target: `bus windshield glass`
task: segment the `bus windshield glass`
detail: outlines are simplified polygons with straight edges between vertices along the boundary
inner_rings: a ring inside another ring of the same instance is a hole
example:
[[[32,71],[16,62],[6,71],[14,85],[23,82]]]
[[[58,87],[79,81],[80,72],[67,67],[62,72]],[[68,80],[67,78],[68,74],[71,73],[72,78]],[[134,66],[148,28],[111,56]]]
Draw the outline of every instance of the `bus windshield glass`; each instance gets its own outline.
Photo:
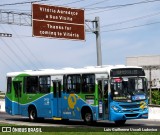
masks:
[[[147,82],[146,78],[142,77],[118,77],[116,78],[112,78],[111,81],[111,95],[112,93],[113,100],[124,101],[128,101],[132,102],[140,100],[145,100],[147,97]]]

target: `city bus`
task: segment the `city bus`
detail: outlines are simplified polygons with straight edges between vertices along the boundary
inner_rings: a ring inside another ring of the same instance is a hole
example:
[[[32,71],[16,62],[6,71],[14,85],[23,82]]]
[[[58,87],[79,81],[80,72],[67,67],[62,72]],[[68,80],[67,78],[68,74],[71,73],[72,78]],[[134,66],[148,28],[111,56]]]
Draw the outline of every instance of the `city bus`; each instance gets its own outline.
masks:
[[[144,70],[140,67],[119,65],[115,66],[107,66],[90,66],[82,68],[74,68],[52,69],[28,70],[21,72],[15,72],[7,73],[7,89],[5,99],[5,108],[7,113],[11,115],[16,115],[27,116],[32,122],[41,118],[50,118],[54,120],[83,120],[87,124],[91,124],[96,121],[100,121],[105,120],[114,121],[116,125],[121,125],[125,124],[126,120],[135,119],[148,119],[148,104],[147,85],[147,81]]]

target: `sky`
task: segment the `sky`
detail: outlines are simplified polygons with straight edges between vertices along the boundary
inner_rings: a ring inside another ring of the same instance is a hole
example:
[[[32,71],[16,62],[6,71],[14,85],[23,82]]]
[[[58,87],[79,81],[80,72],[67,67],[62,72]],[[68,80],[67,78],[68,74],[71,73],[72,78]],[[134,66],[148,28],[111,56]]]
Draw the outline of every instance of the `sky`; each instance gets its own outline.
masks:
[[[132,56],[155,55],[159,55],[160,45],[159,46],[160,38],[159,39],[160,31],[160,0],[91,0],[48,0],[44,1],[38,2],[37,3],[49,5],[85,9],[85,19],[94,20],[96,16],[100,18],[101,52],[102,50],[102,65],[117,65],[126,64],[126,57]],[[97,64],[96,35],[91,32],[85,32],[85,41],[78,41],[32,37],[32,26],[24,26],[2,23],[2,19],[4,20],[6,16],[0,16],[0,33],[8,33],[12,34],[12,37],[0,37],[0,91],[6,91],[6,74],[9,72],[21,71],[26,70],[34,70],[48,68],[52,68],[56,69],[68,67],[77,68],[88,66],[96,66]],[[17,13],[27,13],[31,14],[31,2],[35,0],[0,0],[0,10],[8,12],[9,11],[13,11]],[[31,18],[23,18],[22,21],[31,21]],[[89,25],[92,29],[92,24],[85,25],[87,30]],[[18,20],[18,18],[14,18]]]

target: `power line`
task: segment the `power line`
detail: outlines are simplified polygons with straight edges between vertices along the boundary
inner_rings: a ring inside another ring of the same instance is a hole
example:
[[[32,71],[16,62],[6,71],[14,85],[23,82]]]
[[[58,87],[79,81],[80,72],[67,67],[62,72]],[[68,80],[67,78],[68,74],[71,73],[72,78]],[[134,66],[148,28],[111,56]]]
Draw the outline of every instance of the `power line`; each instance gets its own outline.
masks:
[[[95,5],[109,1],[111,0],[102,0],[104,1],[100,1],[92,4],[87,5],[82,8],[84,8]]]
[[[58,5],[58,4],[54,6],[64,6],[77,3],[84,1],[86,0],[77,0],[77,1],[66,3]],[[76,7],[71,7],[74,8],[78,8]],[[54,0],[57,1],[59,0]]]
[[[130,22],[139,20],[151,17],[155,16],[160,15],[160,12],[155,12],[157,13],[147,15],[134,18],[127,20],[119,22],[114,23],[101,26],[101,28],[110,26],[117,25]]]
[[[49,0],[44,3],[56,2],[58,1],[58,2],[62,0]]]
[[[119,7],[123,7],[136,5],[149,3],[154,2],[159,2],[160,0],[144,0],[146,1],[142,1],[133,3],[124,4],[118,5],[108,6],[102,7],[98,7],[88,8],[93,10],[100,9],[113,8]]]
[[[143,25],[138,25],[127,27],[122,28],[114,29],[103,31],[100,32],[112,32],[124,30],[136,28],[146,26],[152,25],[159,24],[160,22],[151,22],[153,23],[141,24]]]
[[[8,45],[6,41],[1,38],[2,41],[7,47],[10,51],[11,53],[12,51],[12,55],[13,53],[17,60],[18,60],[24,65],[27,67],[25,61],[24,63],[23,59],[20,59],[22,58],[18,56],[16,52],[15,54],[15,51]]]
[[[1,12],[5,12],[8,13],[8,12],[14,12],[15,14],[16,12],[20,12],[20,11],[24,13],[32,14],[30,13],[31,10],[28,9],[28,10],[27,9],[25,10],[26,9],[4,8],[4,9],[2,8],[0,9]],[[15,11],[17,11],[15,12]]]
[[[7,52],[6,52],[1,48],[0,47],[1,52],[2,52],[15,64],[21,71],[22,69],[15,61],[10,55],[9,56]],[[0,38],[1,40],[3,39],[1,38]]]
[[[2,4],[0,6],[6,6],[19,5],[31,3],[38,2],[47,1],[49,0],[38,0],[36,1],[27,1],[15,3]]]
[[[5,44],[9,49],[16,57],[18,59],[22,62],[20,63],[24,63],[22,64],[25,65],[27,68],[28,66],[25,61],[22,60],[24,59],[20,59],[22,58],[18,56],[16,52],[15,54],[15,51],[2,39]],[[20,53],[22,53],[22,55],[24,55],[26,59],[26,56],[24,52],[23,54],[22,52],[23,52],[16,44],[12,38],[9,38],[12,40],[12,44],[13,42],[18,49]],[[1,27],[5,32],[5,30],[1,25]],[[27,58],[28,58],[28,57],[27,56]]]
[[[63,7],[64,5],[68,5],[81,2],[82,1],[86,1],[84,0],[78,0],[76,1],[64,4],[63,3]]]
[[[153,2],[160,2],[160,0],[148,0],[146,1],[147,0],[139,2],[126,4],[116,5],[111,6],[99,7],[90,8],[88,9],[96,10],[102,10],[102,11],[98,11],[90,13],[89,13],[86,15],[92,14],[104,12],[111,10],[113,10],[125,7],[137,5],[143,4],[147,4]],[[104,10],[101,9],[106,9]]]
[[[11,65],[10,65],[4,60],[0,57],[0,61],[5,65],[7,66],[7,69],[8,67],[11,71],[15,71],[14,70]]]
[[[22,51],[24,50],[20,48],[12,38],[10,38],[15,45],[19,51],[24,57],[25,58],[31,63],[31,65],[35,67],[35,69],[38,69],[36,65],[32,62],[28,56],[29,55],[26,55],[24,51]]]
[[[32,62],[28,56],[29,55],[26,55],[22,49],[16,45],[16,44],[12,38],[11,37],[12,43],[14,43],[17,48],[19,51],[20,52],[21,52],[24,57],[30,62],[32,66],[34,66],[35,69],[38,69],[34,62]],[[26,65],[25,61],[24,63],[23,60],[22,61],[21,57],[19,57],[9,45],[2,39],[3,41],[9,49],[16,57],[16,58],[20,60],[22,64],[23,63],[25,65]],[[23,42],[24,46],[28,51],[32,57],[33,59],[34,57],[37,62],[38,60],[33,54],[29,48],[28,48],[26,44],[25,46],[25,44],[20,38],[21,42]],[[10,27],[13,32],[16,33],[12,27]],[[5,31],[3,27],[1,27],[4,31]],[[44,67],[41,63],[40,65],[43,67]],[[29,65],[26,66],[27,67]]]
[[[39,61],[29,48],[25,42],[20,38],[19,38],[22,43],[26,49],[30,54],[32,57],[33,58],[40,64],[42,68],[45,68],[43,64]],[[12,31],[18,36],[16,37],[19,37],[16,31],[11,27]],[[34,63],[33,64],[34,66]]]

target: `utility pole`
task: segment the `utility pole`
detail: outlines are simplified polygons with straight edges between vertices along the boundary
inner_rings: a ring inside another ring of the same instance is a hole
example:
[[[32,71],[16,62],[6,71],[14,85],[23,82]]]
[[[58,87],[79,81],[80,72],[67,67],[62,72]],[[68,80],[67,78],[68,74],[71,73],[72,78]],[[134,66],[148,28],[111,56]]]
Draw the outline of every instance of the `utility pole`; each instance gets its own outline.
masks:
[[[149,85],[149,89],[150,101],[149,99],[150,102],[148,103],[152,104],[152,97],[151,84],[152,86],[151,81],[151,66],[149,69],[149,83],[150,81]]]
[[[97,53],[97,66],[101,66],[102,64],[102,59],[101,46],[101,42],[100,29],[100,24],[99,17],[95,17],[96,29],[95,33],[96,35],[96,39]]]
[[[87,32],[91,32],[95,34],[96,34],[96,42],[97,56],[97,66],[102,66],[102,58],[101,47],[101,43],[100,28],[100,24],[99,17],[95,17],[95,20],[85,20],[86,23],[89,22],[93,23],[92,24],[92,29],[89,25],[85,24],[87,25],[89,29],[86,29]]]

